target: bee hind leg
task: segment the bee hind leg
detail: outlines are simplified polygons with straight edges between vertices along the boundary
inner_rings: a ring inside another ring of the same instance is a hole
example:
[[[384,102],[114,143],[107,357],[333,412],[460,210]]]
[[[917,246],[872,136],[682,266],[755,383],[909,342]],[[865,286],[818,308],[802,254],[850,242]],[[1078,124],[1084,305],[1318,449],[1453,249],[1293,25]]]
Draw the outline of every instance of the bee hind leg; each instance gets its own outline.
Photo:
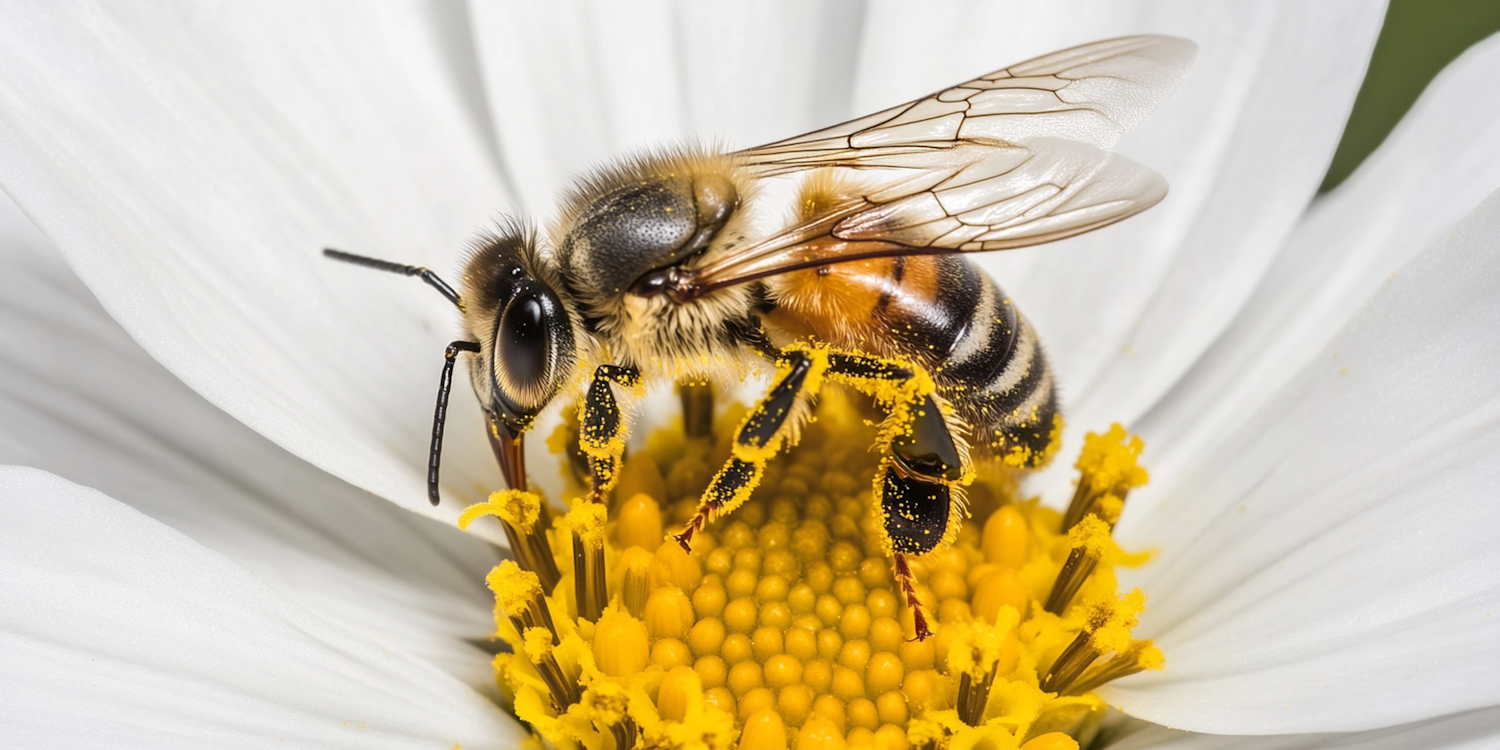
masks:
[[[961,487],[973,480],[965,443],[951,429],[932,378],[914,364],[857,354],[832,354],[827,376],[872,396],[889,414],[881,432],[883,458],[875,483],[876,509],[882,541],[892,559],[895,576],[913,617],[915,639],[922,640],[933,635],[925,610],[916,591],[915,578],[908,563],[908,556],[924,555],[952,542],[966,513]]]
[[[915,640],[923,640],[933,634],[926,617],[926,611],[916,591],[916,582],[907,560],[907,555],[923,555],[935,550],[948,540],[950,520],[955,512],[952,489],[944,483],[913,475],[899,467],[894,460],[883,461],[878,483],[878,526],[892,558],[895,577],[913,617]]]
[[[804,396],[816,395],[828,359],[820,353],[789,348],[777,357],[779,379],[775,386],[754,406],[734,436],[730,459],[714,477],[702,496],[696,513],[681,532],[672,536],[685,550],[691,550],[691,538],[715,518],[731,512],[746,500],[758,485],[766,463],[778,453],[787,439],[789,426],[794,428],[798,420],[790,419]]]

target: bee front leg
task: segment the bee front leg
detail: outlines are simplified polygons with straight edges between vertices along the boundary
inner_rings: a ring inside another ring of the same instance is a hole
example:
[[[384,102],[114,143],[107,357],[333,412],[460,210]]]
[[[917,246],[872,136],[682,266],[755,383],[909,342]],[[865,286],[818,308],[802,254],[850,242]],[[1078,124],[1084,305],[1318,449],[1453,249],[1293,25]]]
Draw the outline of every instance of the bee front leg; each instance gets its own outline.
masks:
[[[759,483],[766,463],[778,453],[799,420],[789,418],[805,401],[804,396],[816,396],[823,372],[827,367],[827,357],[823,352],[788,348],[777,357],[778,382],[752,409],[734,436],[730,459],[712,480],[702,496],[696,513],[683,530],[672,537],[686,550],[691,551],[691,537],[714,519],[731,512],[747,499]]]
[[[617,483],[625,445],[626,431],[619,406],[611,387],[611,382],[632,388],[641,381],[638,368],[613,365],[601,365],[596,369],[579,415],[580,427],[579,444],[588,461],[591,477],[590,500],[603,503],[607,494]]]

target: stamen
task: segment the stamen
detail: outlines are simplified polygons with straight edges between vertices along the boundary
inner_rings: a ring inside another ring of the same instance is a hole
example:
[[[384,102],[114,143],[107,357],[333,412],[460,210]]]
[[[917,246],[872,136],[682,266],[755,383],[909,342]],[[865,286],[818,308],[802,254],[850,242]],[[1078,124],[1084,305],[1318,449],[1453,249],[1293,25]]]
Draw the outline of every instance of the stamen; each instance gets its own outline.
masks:
[[[1091,512],[1101,515],[1112,526],[1119,513],[1118,507],[1111,513],[1100,513],[1096,507],[1105,496],[1112,496],[1118,504],[1122,505],[1131,489],[1147,484],[1150,475],[1137,462],[1145,443],[1137,436],[1130,436],[1120,424],[1113,424],[1105,434],[1089,433],[1085,436],[1085,446],[1075,466],[1081,471],[1080,479],[1063,521],[1062,530],[1069,530]]]
[[[599,681],[592,684],[583,697],[584,709],[596,725],[612,733],[617,748],[635,748],[638,731],[637,723],[628,715],[629,697],[627,690],[618,684],[606,681]]]
[[[585,500],[577,502],[564,519],[565,524],[572,530],[575,598],[579,617],[589,621],[597,621],[603,612],[608,599],[604,559],[604,528],[606,517],[606,508],[602,504]]]
[[[1071,551],[1056,579],[1044,609],[1048,612],[1060,615],[1095,569],[1110,538],[1110,527],[1091,513],[1068,530],[1068,537]]]
[[[486,582],[496,597],[498,611],[512,622],[518,632],[522,633],[531,628],[542,628],[552,634],[554,643],[560,643],[560,637],[545,600],[538,576],[534,572],[522,570],[514,561],[503,561],[487,575]]]
[[[561,711],[574,704],[578,703],[581,698],[576,677],[566,673],[554,657],[553,648],[554,634],[544,628],[535,627],[524,630],[524,651],[528,659],[547,686],[553,697],[556,709]]]
[[[492,493],[487,501],[470,506],[462,512],[457,522],[460,529],[465,529],[475,520],[484,516],[495,516],[500,522],[509,542],[512,553],[523,568],[539,575],[544,590],[551,591],[561,579],[550,544],[543,530],[545,506],[540,497],[532,493],[518,490],[506,490]]]
[[[1057,658],[1040,684],[1044,692],[1064,693],[1097,658],[1112,651],[1126,651],[1130,646],[1129,630],[1137,623],[1137,616],[1144,609],[1145,596],[1138,588],[1118,600],[1114,597],[1089,602],[1085,607],[1085,623],[1082,630]]]
[[[983,724],[983,716],[996,675],[1007,675],[1016,669],[1021,655],[1021,647],[1013,632],[1019,621],[1019,616],[1011,609],[1000,616],[998,625],[981,622],[962,623],[946,626],[954,631],[948,653],[948,664],[950,671],[959,672],[959,682],[955,706],[960,720],[971,727]]]
[[[1089,670],[1076,682],[1062,694],[1067,695],[1082,695],[1098,688],[1111,681],[1147,670],[1158,670],[1163,668],[1165,664],[1164,656],[1151,640],[1133,641],[1130,648],[1101,664],[1097,664]]]

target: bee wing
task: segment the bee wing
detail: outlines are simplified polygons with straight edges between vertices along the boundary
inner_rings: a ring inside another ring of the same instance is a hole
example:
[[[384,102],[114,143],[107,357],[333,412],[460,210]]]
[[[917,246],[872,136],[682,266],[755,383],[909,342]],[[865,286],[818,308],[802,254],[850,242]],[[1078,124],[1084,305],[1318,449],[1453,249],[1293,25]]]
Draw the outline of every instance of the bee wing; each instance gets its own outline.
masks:
[[[1152,206],[1166,195],[1167,183],[1159,174],[1128,159],[1084,143],[1055,138],[1033,138],[1023,143],[998,145],[969,144],[961,148],[899,155],[909,172],[829,208],[813,218],[760,241],[741,246],[724,255],[706,258],[707,263],[688,272],[692,284],[704,291],[803,268],[875,257],[1000,250],[1038,244],[1086,232],[1118,221]]]
[[[1099,228],[1144,210],[1166,196],[1166,180],[1145,167],[1104,150],[1154,108],[1186,74],[1197,52],[1193,42],[1166,36],[1138,36],[1103,41],[1068,49],[1007,68],[905,105],[816,132],[741,152],[739,156],[757,175],[768,176],[820,169],[851,170],[859,175],[862,193],[770,238],[738,248],[687,273],[687,283],[703,291],[801,268],[873,257],[997,250],[1044,243]]]
[[[751,169],[761,174],[777,174],[823,166],[862,167],[864,160],[908,153],[913,148],[947,148],[970,140],[1015,143],[1037,137],[1055,137],[1107,148],[1141,120],[1184,79],[1198,52],[1194,42],[1169,36],[1144,35],[1100,41],[1048,54],[992,73],[913,102],[835,126],[741,152]]]

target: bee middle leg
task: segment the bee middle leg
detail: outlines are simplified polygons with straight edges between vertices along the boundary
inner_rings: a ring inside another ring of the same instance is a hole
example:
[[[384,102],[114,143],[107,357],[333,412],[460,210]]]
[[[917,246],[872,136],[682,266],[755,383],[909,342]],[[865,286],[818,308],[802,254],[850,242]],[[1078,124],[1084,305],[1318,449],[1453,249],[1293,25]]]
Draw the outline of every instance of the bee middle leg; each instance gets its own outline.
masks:
[[[788,420],[804,395],[815,396],[828,361],[825,354],[797,349],[786,349],[777,356],[778,382],[752,409],[734,436],[730,459],[714,477],[703,494],[696,512],[682,531],[672,537],[686,550],[691,551],[692,537],[714,519],[732,511],[745,501],[759,483],[766,463],[777,454],[786,441]]]

